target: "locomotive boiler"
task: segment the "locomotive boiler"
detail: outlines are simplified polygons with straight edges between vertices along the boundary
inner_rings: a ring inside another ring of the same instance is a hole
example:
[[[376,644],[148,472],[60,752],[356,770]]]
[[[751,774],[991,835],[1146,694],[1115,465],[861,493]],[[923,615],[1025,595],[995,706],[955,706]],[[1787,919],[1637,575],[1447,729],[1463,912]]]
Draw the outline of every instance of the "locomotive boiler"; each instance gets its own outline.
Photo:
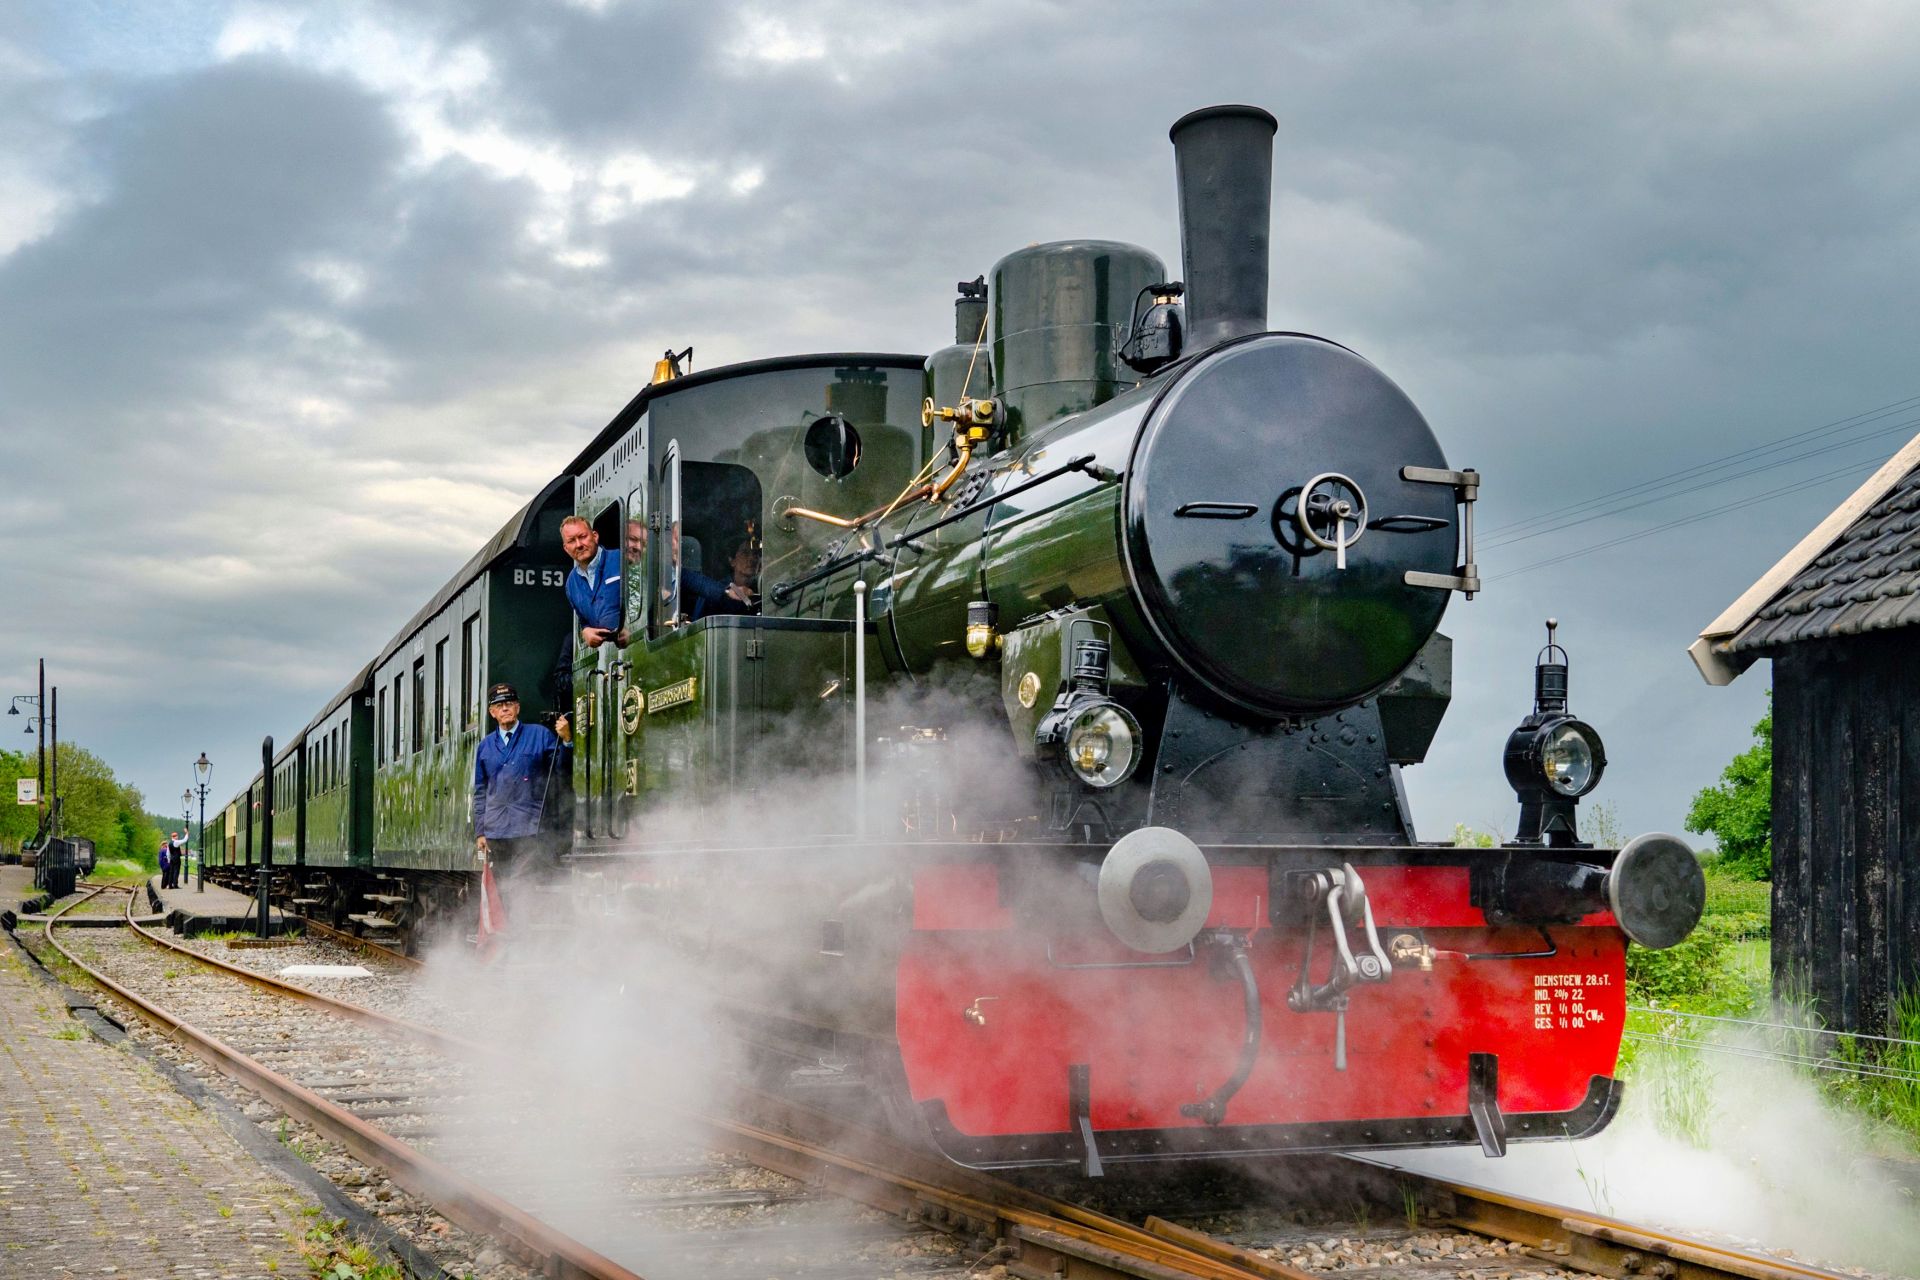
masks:
[[[1072,1164],[1295,1150],[1506,1142],[1595,1133],[1616,1109],[1627,941],[1671,946],[1698,921],[1704,885],[1690,850],[1665,834],[1602,850],[1580,840],[1575,807],[1606,765],[1598,732],[1569,713],[1566,654],[1550,638],[1503,766],[1521,804],[1520,835],[1491,850],[1419,842],[1399,773],[1427,757],[1451,694],[1451,641],[1438,630],[1451,598],[1480,590],[1471,518],[1481,476],[1451,464],[1415,403],[1371,362],[1334,340],[1267,328],[1272,115],[1231,105],[1190,113],[1173,127],[1182,242],[1180,279],[1148,250],[1102,239],[1030,245],[959,289],[953,345],[928,357],[836,352],[684,373],[675,357],[318,719],[322,788],[366,788],[372,831],[306,887],[338,912],[391,927],[462,906],[473,863],[456,792],[478,739],[477,690],[511,678],[530,709],[571,710],[577,734],[570,865],[640,928],[699,957],[729,1014],[769,1051],[843,1070],[885,1100],[897,1124],[970,1166]],[[569,511],[623,550],[626,598],[620,642],[575,649],[567,687],[542,682],[557,634],[552,548]],[[718,611],[687,584],[760,565],[756,607]],[[350,914],[355,893],[394,910]]]

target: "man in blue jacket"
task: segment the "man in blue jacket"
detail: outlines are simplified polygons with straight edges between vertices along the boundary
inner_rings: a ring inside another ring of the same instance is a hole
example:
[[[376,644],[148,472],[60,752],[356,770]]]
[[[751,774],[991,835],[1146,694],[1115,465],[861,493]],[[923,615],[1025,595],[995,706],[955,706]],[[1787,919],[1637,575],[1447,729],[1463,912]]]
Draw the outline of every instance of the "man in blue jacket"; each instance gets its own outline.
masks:
[[[545,822],[548,793],[570,774],[572,745],[569,720],[559,716],[552,731],[537,723],[521,723],[518,693],[510,684],[494,684],[489,691],[488,710],[498,729],[484,736],[476,752],[472,810],[477,852],[493,862],[504,878],[551,871],[559,844]]]
[[[623,593],[620,552],[616,549],[601,549],[598,533],[584,517],[573,515],[564,520],[561,527],[563,548],[575,565],[566,577],[565,592],[579,623],[581,641],[591,648],[597,648],[620,631]]]

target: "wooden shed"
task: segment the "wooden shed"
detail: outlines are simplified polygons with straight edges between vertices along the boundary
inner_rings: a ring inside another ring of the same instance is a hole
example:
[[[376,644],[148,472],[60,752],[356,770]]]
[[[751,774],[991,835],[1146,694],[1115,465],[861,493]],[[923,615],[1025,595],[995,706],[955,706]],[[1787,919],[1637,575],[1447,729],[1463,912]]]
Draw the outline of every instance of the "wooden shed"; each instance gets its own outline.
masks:
[[[1728,684],[1757,659],[1772,659],[1774,681],[1772,810],[1773,974],[1776,991],[1807,992],[1830,1027],[1884,1034],[1895,995],[1920,988],[1920,437],[1916,437],[1700,634],[1688,652],[1710,684]]]

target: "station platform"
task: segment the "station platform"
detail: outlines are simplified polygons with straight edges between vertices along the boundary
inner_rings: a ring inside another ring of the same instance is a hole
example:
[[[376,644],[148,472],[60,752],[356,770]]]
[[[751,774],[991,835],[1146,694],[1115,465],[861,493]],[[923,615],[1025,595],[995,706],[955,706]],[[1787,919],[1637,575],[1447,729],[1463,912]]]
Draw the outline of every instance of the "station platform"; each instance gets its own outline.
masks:
[[[209,883],[202,890],[190,881],[175,889],[160,889],[160,877],[156,874],[147,881],[145,893],[154,913],[164,918],[167,925],[180,935],[213,932],[244,932],[254,930],[257,920],[257,903],[253,898]],[[278,934],[286,931],[288,923],[278,908],[270,908],[269,933]]]
[[[141,1059],[90,1034],[69,1006],[83,996],[62,996],[16,942],[0,934],[0,1276],[252,1277],[305,1275],[307,1270],[294,1245],[319,1206],[260,1163],[206,1111],[198,1107]],[[0,888],[11,893],[11,877]]]
[[[38,892],[34,886],[34,868],[16,864],[12,865],[0,865],[0,910],[8,910],[20,913],[23,902],[37,896]]]

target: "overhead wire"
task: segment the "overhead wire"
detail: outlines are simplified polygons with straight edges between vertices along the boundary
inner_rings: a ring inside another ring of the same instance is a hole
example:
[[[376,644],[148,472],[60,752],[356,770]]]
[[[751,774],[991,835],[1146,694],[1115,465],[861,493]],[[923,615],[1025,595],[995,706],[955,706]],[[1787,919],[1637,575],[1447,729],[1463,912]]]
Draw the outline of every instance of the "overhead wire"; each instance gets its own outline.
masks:
[[[1558,532],[1584,524],[1728,483],[1796,463],[1830,455],[1836,451],[1898,432],[1911,432],[1920,425],[1920,415],[1878,430],[1818,448],[1776,459],[1753,467],[1672,491],[1605,508],[1555,524],[1502,538],[1490,536],[1481,546],[1489,550]]]
[[[1484,581],[1492,583],[1620,545],[1664,533],[1840,477],[1859,474],[1866,466],[1878,467],[1892,457],[1891,452],[1869,462],[1857,462],[1759,494],[1750,496],[1675,520],[1665,522],[1609,540],[1584,546],[1504,572],[1487,576]]]
[[[1588,510],[1594,506],[1712,473],[1802,442],[1871,423],[1920,403],[1920,393],[1757,445],[1713,458],[1587,499],[1484,530],[1487,536],[1492,537]]]

